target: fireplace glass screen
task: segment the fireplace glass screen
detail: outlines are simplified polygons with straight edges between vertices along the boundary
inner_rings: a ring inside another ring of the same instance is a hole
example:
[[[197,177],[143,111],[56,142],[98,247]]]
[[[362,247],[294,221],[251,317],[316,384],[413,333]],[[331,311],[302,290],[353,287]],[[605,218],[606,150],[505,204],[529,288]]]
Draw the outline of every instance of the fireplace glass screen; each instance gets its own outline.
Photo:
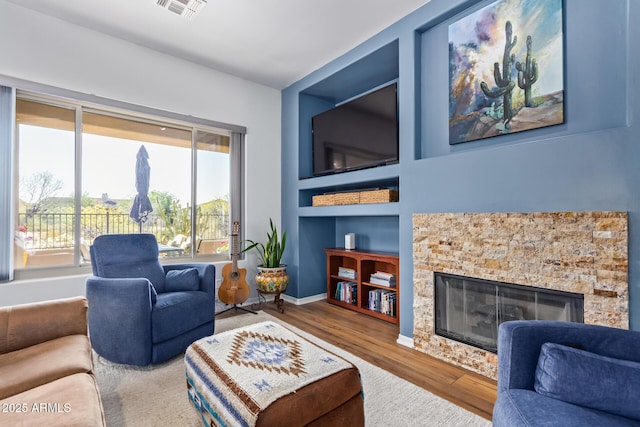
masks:
[[[540,288],[484,280],[435,272],[435,322],[436,334],[492,352],[497,353],[497,338],[498,326],[503,322],[513,320],[547,320],[583,322],[583,295]]]

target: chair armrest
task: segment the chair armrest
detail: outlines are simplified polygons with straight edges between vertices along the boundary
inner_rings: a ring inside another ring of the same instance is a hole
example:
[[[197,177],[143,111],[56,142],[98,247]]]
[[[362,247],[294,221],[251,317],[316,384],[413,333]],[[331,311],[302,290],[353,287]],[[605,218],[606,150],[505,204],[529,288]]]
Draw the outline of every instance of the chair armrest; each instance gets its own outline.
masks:
[[[128,354],[134,360],[146,360],[151,361],[151,319],[153,286],[147,278],[103,278],[91,275],[86,282],[86,290],[88,306],[89,335],[93,346],[98,353],[108,358],[112,354]]]
[[[78,334],[87,335],[87,301],[83,296],[70,298],[4,307],[0,307],[0,354],[6,353],[65,336]]]
[[[171,270],[181,270],[189,268],[195,268],[197,269],[200,282],[200,290],[208,293],[215,298],[215,282],[216,278],[215,267],[213,264],[205,263],[183,263],[181,264],[174,264],[162,265],[166,275],[166,273]]]
[[[548,342],[578,347],[590,352],[609,357],[640,362],[640,332],[602,326],[568,322],[544,321],[523,321],[513,321],[502,323],[499,328],[498,345],[498,393],[508,389],[525,389],[534,390],[535,373],[542,344]]]

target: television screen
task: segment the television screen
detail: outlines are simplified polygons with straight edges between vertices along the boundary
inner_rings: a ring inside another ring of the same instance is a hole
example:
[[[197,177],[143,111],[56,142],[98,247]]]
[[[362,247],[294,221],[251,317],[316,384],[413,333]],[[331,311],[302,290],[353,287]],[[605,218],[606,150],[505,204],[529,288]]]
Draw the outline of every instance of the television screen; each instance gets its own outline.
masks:
[[[371,92],[312,117],[313,149],[313,174],[316,176],[390,164],[398,162],[397,84],[395,83]]]

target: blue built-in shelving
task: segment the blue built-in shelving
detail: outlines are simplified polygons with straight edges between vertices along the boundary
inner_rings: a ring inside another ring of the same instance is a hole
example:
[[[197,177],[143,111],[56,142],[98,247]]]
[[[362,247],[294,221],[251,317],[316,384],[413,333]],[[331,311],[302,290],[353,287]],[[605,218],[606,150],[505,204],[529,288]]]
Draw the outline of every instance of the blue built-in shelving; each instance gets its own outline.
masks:
[[[326,293],[325,260],[324,248],[344,246],[344,233],[356,232],[356,241],[360,249],[397,252],[399,245],[399,202],[332,206],[312,206],[313,196],[330,192],[355,191],[377,188],[387,188],[399,190],[399,165],[395,164],[317,177],[312,176],[312,145],[311,118],[315,115],[383,86],[399,80],[399,40],[392,38],[328,73],[319,73],[306,84],[291,92],[290,105],[283,97],[283,110],[291,111],[289,118],[296,116],[295,122],[283,132],[288,134],[283,136],[283,164],[290,164],[290,168],[283,167],[283,203],[287,205],[283,210],[283,221],[293,241],[298,241],[299,245],[289,255],[290,293],[299,298]]]
[[[395,40],[355,61],[344,68],[309,86],[300,91],[298,95],[298,167],[299,179],[304,179],[312,176],[312,143],[311,120],[313,116],[330,109],[339,104],[396,81],[399,75],[398,54],[398,41]],[[340,179],[344,181],[351,181],[350,177]],[[316,179],[322,182],[321,177]]]
[[[282,91],[282,221],[290,239],[285,257],[291,279],[287,294],[302,299],[326,293],[325,247],[343,247],[345,233],[356,232],[360,249],[399,253],[401,283],[400,334],[410,337],[413,332],[413,266],[412,215],[418,213],[453,212],[625,211],[629,213],[629,260],[630,328],[640,330],[640,166],[640,129],[635,112],[640,111],[640,62],[640,26],[632,24],[640,19],[640,2],[633,0],[563,0],[564,63],[564,124],[454,145],[448,141],[449,71],[448,25],[491,3],[495,0],[431,0],[411,14]],[[312,177],[311,116],[391,82],[398,84],[400,160],[398,164],[320,177]],[[347,191],[379,187],[399,189],[399,203],[337,206],[312,206],[312,196],[333,191]]]

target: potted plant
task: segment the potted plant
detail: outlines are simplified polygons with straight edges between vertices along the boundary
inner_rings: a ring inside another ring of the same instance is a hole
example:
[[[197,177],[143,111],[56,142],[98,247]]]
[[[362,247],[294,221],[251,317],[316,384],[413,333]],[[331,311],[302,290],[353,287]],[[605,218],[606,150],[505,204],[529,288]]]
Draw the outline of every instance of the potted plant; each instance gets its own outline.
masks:
[[[280,293],[285,291],[289,280],[286,271],[286,265],[281,263],[281,259],[283,255],[286,244],[286,230],[282,235],[280,240],[277,230],[271,218],[270,219],[270,230],[267,234],[267,239],[264,243],[247,240],[251,244],[242,251],[245,252],[256,249],[260,263],[257,267],[259,273],[256,277],[256,285],[261,292],[268,293]]]

